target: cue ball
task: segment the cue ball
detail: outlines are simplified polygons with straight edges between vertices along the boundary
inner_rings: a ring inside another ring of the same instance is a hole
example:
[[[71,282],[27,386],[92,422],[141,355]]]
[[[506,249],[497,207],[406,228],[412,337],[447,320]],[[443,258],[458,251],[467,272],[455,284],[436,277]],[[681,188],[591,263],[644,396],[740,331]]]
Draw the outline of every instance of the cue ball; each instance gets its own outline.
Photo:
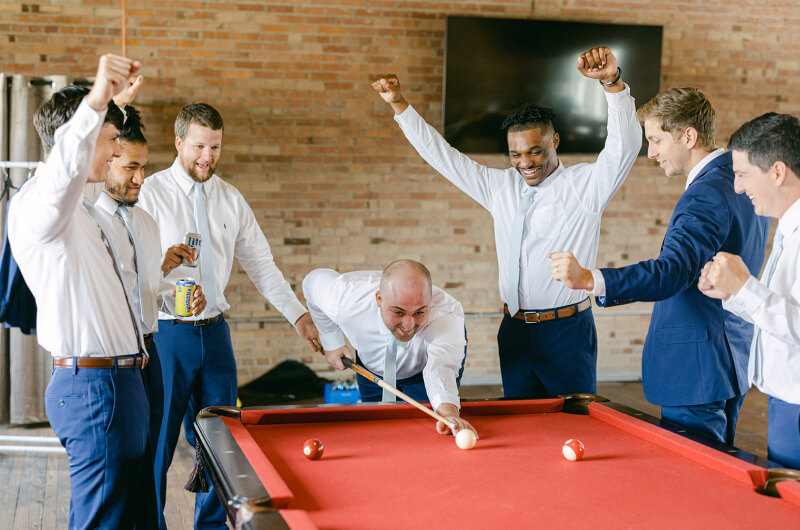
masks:
[[[575,439],[568,439],[562,447],[562,453],[565,458],[570,461],[576,461],[581,460],[584,454],[584,445],[579,440]]]
[[[304,444],[303,448],[303,452],[304,456],[311,460],[317,460],[321,458],[323,453],[324,448],[322,442],[318,439],[308,439]]]
[[[456,444],[460,449],[464,450],[468,450],[474,447],[476,443],[476,437],[472,430],[466,429],[462,429],[457,432],[455,439]]]

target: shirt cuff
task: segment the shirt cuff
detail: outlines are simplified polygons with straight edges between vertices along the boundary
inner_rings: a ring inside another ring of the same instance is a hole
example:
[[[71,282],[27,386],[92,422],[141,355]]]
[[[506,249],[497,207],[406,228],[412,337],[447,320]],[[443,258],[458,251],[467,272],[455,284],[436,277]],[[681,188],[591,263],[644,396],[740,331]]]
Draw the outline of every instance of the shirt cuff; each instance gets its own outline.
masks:
[[[407,108],[401,113],[393,116],[394,120],[401,124],[405,123],[409,120],[419,116],[417,112],[410,103]]]
[[[613,92],[603,91],[606,97],[608,106],[611,107],[620,107],[624,106],[629,103],[632,99],[630,93],[630,88],[626,83],[623,90],[618,92]]]
[[[590,271],[593,277],[594,287],[591,292],[592,296],[597,297],[604,297],[606,294],[606,287],[604,277],[599,269],[593,269]]]
[[[300,317],[308,311],[299,301],[295,300],[290,303],[285,307],[281,311],[285,318],[293,325],[295,324]]]
[[[731,296],[730,303],[732,307],[739,307],[750,315],[754,314],[763,304],[771,292],[768,287],[764,285],[757,279],[751,275],[742,287],[739,292]]]
[[[340,329],[336,331],[329,333],[320,333],[319,336],[320,342],[323,350],[328,351],[334,350],[345,346],[345,339],[343,334]]]

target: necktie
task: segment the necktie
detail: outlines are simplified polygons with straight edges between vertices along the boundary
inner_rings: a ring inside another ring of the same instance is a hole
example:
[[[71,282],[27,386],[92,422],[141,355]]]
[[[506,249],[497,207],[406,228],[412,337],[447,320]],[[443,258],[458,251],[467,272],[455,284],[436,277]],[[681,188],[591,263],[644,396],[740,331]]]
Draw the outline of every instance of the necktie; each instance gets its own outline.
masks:
[[[207,303],[205,312],[213,312],[216,307],[216,295],[217,295],[215,274],[213,262],[213,257],[205,200],[203,189],[204,184],[199,182],[195,182],[191,190],[197,231],[200,235],[202,240],[200,255],[200,264],[201,282]]]
[[[527,184],[518,203],[512,227],[509,243],[509,260],[507,268],[507,275],[506,290],[504,298],[508,306],[508,313],[513,316],[519,311],[519,281],[520,259],[523,231],[526,214],[532,203],[537,190]]]
[[[391,333],[386,346],[383,378],[384,382],[391,386],[396,388],[396,362],[398,343],[397,339]],[[382,401],[396,401],[395,395],[383,388]]]
[[[753,364],[753,375],[754,383],[758,385],[763,384],[762,375],[762,371],[763,353],[760,339],[761,329],[756,325],[750,351],[750,360]],[[762,276],[762,283],[768,287],[776,268],[777,263],[782,251],[783,236],[780,230],[776,229],[771,253]]]
[[[124,282],[116,251],[102,216],[88,199],[84,198],[84,205],[90,215],[101,230],[108,251],[112,259],[115,271],[121,283],[126,302],[129,312],[142,354],[146,357],[149,357],[147,349],[145,345],[141,329],[132,306],[131,297]]]
[[[139,312],[142,322],[147,330],[152,330],[154,323],[154,315],[152,294],[149,288],[149,273],[143,248],[130,220],[130,214],[128,210],[124,205],[120,205],[115,213],[120,217],[132,243],[134,248],[134,255],[137,274],[137,289],[139,305]]]

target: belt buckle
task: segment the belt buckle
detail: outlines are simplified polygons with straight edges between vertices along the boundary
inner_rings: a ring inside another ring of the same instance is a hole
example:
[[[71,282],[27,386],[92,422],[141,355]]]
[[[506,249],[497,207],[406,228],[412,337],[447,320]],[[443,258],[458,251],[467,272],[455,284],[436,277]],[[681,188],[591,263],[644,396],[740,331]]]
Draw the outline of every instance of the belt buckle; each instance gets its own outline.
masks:
[[[523,312],[525,324],[537,324],[541,322],[540,317],[540,312],[530,311]],[[529,317],[535,317],[535,320],[530,320]]]
[[[197,320],[193,321],[193,326],[198,327],[205,325],[207,321],[207,319],[202,319],[204,320]]]

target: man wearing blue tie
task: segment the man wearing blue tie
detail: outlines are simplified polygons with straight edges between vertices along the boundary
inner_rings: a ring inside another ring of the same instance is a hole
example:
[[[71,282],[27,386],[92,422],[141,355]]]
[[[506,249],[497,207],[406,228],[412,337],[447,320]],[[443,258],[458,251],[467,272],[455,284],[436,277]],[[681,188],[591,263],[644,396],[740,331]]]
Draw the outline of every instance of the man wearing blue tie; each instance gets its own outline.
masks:
[[[475,429],[460,416],[458,387],[466,353],[466,344],[463,309],[460,303],[441,289],[432,285],[430,273],[423,264],[410,260],[398,260],[388,265],[383,271],[355,271],[342,274],[330,269],[314,269],[303,280],[303,290],[313,319],[320,333],[320,340],[328,363],[340,370],[344,369],[342,356],[356,361],[356,355],[345,345],[345,336],[357,353],[358,361],[389,384],[417,400],[430,401],[433,409],[461,429]],[[357,380],[362,401],[395,401],[395,396],[359,374]],[[443,434],[451,430],[438,421],[435,429]]]
[[[558,158],[559,135],[553,124],[554,117],[551,109],[526,103],[513,112],[504,123],[512,167],[502,170],[483,166],[451,147],[439,133],[423,119],[401,94],[399,79],[392,74],[381,77],[371,85],[391,107],[395,114],[394,118],[411,144],[428,164],[492,214],[499,271],[499,288],[505,315],[497,335],[504,396],[520,398],[540,398],[579,392],[596,393],[597,335],[587,293],[572,291],[551,279],[548,254],[553,248],[574,250],[584,262],[593,264],[596,258],[602,213],[624,180],[635,161],[641,146],[641,129],[635,115],[635,105],[613,52],[605,46],[588,50],[578,58],[577,68],[585,77],[599,81],[608,105],[607,142],[595,162],[565,166]]]
[[[106,224],[115,244],[123,277],[131,297],[149,355],[149,364],[142,370],[150,408],[150,431],[148,441],[146,470],[153,467],[162,418],[163,406],[163,387],[160,361],[153,336],[158,330],[158,310],[174,315],[174,286],[161,281],[182,258],[191,258],[191,250],[184,244],[168,249],[162,263],[159,227],[148,213],[136,205],[149,157],[147,144],[138,110],[128,104],[125,108],[125,120],[119,139],[121,155],[112,162],[104,187],[95,204],[96,210],[106,215]],[[161,511],[155,490],[155,477],[152,473],[142,488],[143,502],[137,513],[137,527],[157,528]],[[200,315],[206,304],[202,288],[197,286],[192,304],[192,314]]]
[[[664,90],[638,110],[649,145],[648,157],[657,161],[668,177],[686,176],[686,188],[675,206],[658,258],[619,268],[583,269],[571,252],[553,252],[551,266],[553,278],[571,288],[587,290],[597,297],[598,305],[609,307],[639,301],[656,301],[643,351],[642,374],[644,394],[648,401],[661,406],[662,418],[707,438],[732,444],[739,410],[748,388],[746,369],[753,327],[737,316],[724,310],[720,302],[703,296],[695,286],[703,265],[720,250],[741,254],[752,272],[757,273],[763,262],[769,220],[755,215],[749,201],[734,192],[731,154],[715,147],[715,111],[702,93],[693,87]]]
[[[739,256],[724,252],[717,253],[704,268],[698,284],[699,290],[710,297],[724,300],[722,306],[756,325],[748,371],[749,381],[769,396],[768,457],[786,467],[800,469],[800,276],[797,269],[800,264],[800,120],[792,115],[768,113],[745,124],[732,135],[728,147],[732,151],[736,191],[750,198],[757,214],[779,219],[770,256],[760,282]]]
[[[222,152],[223,120],[218,111],[206,103],[193,103],[184,107],[176,117],[175,128],[177,157],[172,166],[145,179],[140,192],[140,205],[152,215],[159,227],[163,253],[184,241],[187,233],[199,234],[201,238],[199,256],[190,261],[185,259],[165,276],[172,286],[179,278],[193,278],[203,289],[207,304],[202,314],[178,318],[164,311],[159,313],[159,330],[154,337],[161,361],[164,390],[164,411],[156,459],[157,488],[162,507],[166,498],[166,475],[173,456],[184,415],[193,418],[200,409],[210,406],[235,406],[237,397],[237,372],[229,327],[222,314],[231,307],[224,295],[235,257],[258,289],[295,328],[296,332],[316,351],[321,351],[317,342],[318,335],[310,316],[275,263],[268,242],[247,202],[238,190],[215,173]],[[208,493],[196,493],[195,520],[196,527],[225,527],[226,513],[212,486]]]

